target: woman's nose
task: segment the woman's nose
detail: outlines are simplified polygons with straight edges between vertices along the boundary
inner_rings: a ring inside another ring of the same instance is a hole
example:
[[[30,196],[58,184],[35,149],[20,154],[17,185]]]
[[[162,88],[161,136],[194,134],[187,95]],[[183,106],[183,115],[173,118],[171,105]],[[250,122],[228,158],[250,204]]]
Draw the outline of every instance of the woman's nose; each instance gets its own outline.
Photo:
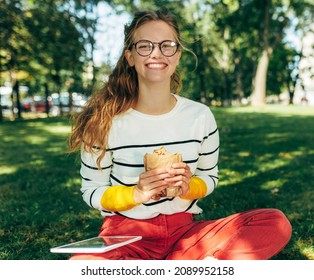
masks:
[[[159,57],[163,56],[163,55],[160,49],[160,45],[158,43],[154,43],[154,47],[152,53],[151,52],[150,57]]]

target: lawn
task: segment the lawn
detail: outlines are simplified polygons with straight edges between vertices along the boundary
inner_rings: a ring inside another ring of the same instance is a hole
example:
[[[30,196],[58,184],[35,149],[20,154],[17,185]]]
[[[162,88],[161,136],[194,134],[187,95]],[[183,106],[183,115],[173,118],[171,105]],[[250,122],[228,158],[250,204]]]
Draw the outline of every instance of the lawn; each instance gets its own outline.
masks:
[[[268,207],[277,208],[286,213],[293,226],[293,235],[291,241],[283,251],[273,258],[283,260],[314,260],[313,234],[314,168],[314,108],[290,106],[286,107],[274,106],[267,106],[259,109],[247,108],[213,108],[220,131],[221,144],[220,151],[219,185],[212,195],[201,200],[199,204],[205,211],[196,218],[216,219],[237,212],[259,207]],[[96,236],[103,219],[97,211],[90,208],[82,201],[80,191],[79,161],[78,154],[67,154],[67,137],[70,131],[69,119],[65,118],[46,118],[23,120],[13,122],[7,121],[0,124],[0,234],[0,260],[36,260],[67,259],[70,255],[49,253],[50,247],[68,242]]]

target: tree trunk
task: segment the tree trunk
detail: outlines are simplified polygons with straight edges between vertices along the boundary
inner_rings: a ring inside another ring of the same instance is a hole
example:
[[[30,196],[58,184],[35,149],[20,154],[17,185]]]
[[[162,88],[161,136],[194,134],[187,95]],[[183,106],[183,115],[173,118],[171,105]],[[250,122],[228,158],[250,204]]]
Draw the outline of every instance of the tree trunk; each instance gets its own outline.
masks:
[[[270,14],[271,0],[265,0],[264,12],[263,43],[262,55],[258,63],[257,69],[255,75],[253,79],[253,92],[251,98],[252,98],[251,102],[252,106],[260,106],[266,104],[266,91],[267,73],[269,62],[270,53],[269,42],[269,24]]]
[[[0,94],[0,121],[1,123],[3,119],[3,115],[1,103],[1,91]],[[2,84],[1,72],[0,70],[0,88]],[[0,54],[0,69],[2,69],[2,67],[1,64],[2,66],[1,56]]]
[[[1,123],[3,119],[3,115],[1,103],[1,92],[0,95],[0,121]]]
[[[223,74],[223,96],[222,105],[225,106],[231,106],[232,104],[232,99],[230,95],[231,90],[230,89],[230,85],[228,75],[228,74],[224,69]]]
[[[69,114],[72,114],[74,109],[73,106],[73,94],[72,90],[69,90],[69,105],[68,103],[69,107]]]
[[[243,87],[242,76],[243,76],[242,71],[241,69],[237,69],[236,72],[236,78],[237,84],[236,82],[237,97],[240,104],[241,104],[241,102],[244,97],[244,91]]]
[[[269,62],[269,51],[264,49],[261,57],[258,63],[257,70],[254,79],[254,90],[252,96],[252,100],[251,102],[252,106],[261,106],[265,104],[266,102],[266,91],[267,73]]]
[[[13,87],[13,92],[15,93],[16,97],[17,114],[18,119],[21,119],[22,118],[21,113],[21,106],[20,99],[19,84],[18,80],[16,80],[15,85]]]
[[[45,93],[45,109],[47,116],[48,117],[49,117],[50,109],[49,98],[49,91],[47,81],[44,85]]]
[[[200,92],[196,98],[196,100],[202,103],[206,103],[207,102],[206,97],[206,85],[205,68],[204,61],[206,61],[205,55],[204,55],[202,42],[198,37],[198,36],[195,31],[194,33],[193,31],[193,39],[196,43],[192,45],[193,52],[197,55],[199,63],[198,64],[198,68],[197,75],[198,79],[199,87],[196,92]],[[194,22],[193,25],[193,29],[196,30],[196,26]]]
[[[205,104],[207,103],[207,96],[206,92],[207,88],[206,86],[205,67],[204,62],[206,61],[205,59],[202,42],[200,39],[199,44],[199,53],[201,58],[199,66],[200,66],[199,76],[200,82],[200,101]]]

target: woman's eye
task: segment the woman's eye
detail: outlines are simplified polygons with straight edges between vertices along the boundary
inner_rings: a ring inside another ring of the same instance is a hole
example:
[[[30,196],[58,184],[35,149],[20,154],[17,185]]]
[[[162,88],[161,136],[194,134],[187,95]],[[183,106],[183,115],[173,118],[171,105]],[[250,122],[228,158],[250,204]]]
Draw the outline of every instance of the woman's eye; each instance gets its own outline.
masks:
[[[173,46],[170,44],[163,44],[162,47],[164,49],[170,48]]]
[[[151,48],[151,46],[149,45],[141,45],[140,44],[139,49],[144,50],[150,50]]]

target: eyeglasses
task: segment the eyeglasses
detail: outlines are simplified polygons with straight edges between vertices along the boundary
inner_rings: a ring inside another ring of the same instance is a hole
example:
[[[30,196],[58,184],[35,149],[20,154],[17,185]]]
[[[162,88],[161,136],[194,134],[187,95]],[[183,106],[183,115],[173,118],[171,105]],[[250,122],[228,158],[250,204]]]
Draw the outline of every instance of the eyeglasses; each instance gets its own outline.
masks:
[[[131,45],[135,47],[136,52],[141,56],[149,56],[153,51],[155,47],[155,44],[157,44],[162,54],[167,57],[171,57],[172,56],[177,52],[179,45],[178,43],[170,40],[165,40],[161,42],[152,42],[148,40],[141,40]]]

